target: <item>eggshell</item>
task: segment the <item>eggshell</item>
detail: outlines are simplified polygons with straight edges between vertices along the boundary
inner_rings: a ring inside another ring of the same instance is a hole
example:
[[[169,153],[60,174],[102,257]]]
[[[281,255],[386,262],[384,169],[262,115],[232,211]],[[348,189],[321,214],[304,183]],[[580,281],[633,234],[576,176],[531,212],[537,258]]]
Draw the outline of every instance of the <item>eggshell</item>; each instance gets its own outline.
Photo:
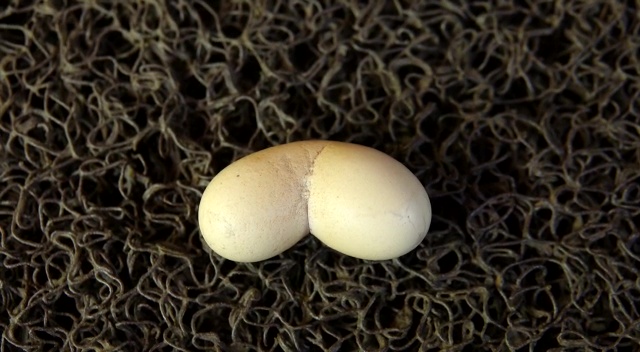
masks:
[[[255,262],[271,258],[287,250],[310,232],[330,248],[353,257],[372,260],[384,260],[399,257],[416,248],[428,233],[432,211],[428,195],[421,183],[405,166],[388,155],[375,149],[355,144],[331,141],[300,141],[269,148],[249,155],[231,164],[214,177],[203,193],[198,212],[200,230],[207,245],[221,257],[240,262]]]

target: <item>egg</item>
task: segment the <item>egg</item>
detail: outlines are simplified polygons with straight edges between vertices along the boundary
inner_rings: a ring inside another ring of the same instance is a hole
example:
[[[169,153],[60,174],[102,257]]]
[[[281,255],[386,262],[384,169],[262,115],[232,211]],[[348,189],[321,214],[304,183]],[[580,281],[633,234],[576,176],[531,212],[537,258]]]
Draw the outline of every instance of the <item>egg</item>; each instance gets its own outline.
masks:
[[[428,232],[432,216],[431,204],[425,188],[412,172],[396,159],[373,148],[346,142],[311,140],[289,143],[265,149],[239,159],[222,170],[213,178],[204,191],[198,209],[199,229],[206,244],[221,257],[238,262],[255,262],[265,260],[283,253],[309,234],[313,235],[329,248],[348,256],[368,260],[388,260],[407,254],[420,244]]]

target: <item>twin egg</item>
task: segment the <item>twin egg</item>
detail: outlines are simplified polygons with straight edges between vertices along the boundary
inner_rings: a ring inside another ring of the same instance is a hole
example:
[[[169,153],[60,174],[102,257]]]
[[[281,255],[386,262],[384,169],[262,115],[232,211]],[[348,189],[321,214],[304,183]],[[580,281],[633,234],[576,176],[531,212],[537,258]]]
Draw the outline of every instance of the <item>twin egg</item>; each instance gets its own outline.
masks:
[[[399,257],[415,249],[427,235],[432,215],[431,204],[425,188],[412,172],[394,158],[375,149],[356,144],[332,141],[300,141],[268,148],[242,158],[228,166],[214,177],[203,193],[198,212],[199,227],[206,244],[218,255],[237,262],[256,262],[274,257],[289,249],[310,233],[327,246],[346,255],[367,260],[386,260]]]

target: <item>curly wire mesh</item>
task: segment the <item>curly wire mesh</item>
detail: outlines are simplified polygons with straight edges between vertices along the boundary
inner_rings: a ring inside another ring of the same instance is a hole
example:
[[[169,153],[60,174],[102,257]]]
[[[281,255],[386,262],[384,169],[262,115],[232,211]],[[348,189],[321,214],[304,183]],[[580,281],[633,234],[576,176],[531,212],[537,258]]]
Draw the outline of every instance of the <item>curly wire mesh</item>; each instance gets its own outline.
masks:
[[[623,0],[561,1],[353,1],[56,0],[18,0],[0,5],[0,351],[92,350],[113,351],[581,351],[611,349],[640,350],[639,230],[640,218],[640,36],[637,4]],[[217,171],[245,154],[278,144],[312,138],[349,141],[381,149],[406,164],[428,188],[435,210],[431,232],[418,249],[396,260],[383,262],[359,261],[333,252],[310,237],[276,258],[251,265],[225,261],[205,248],[198,232],[196,210],[202,190]]]

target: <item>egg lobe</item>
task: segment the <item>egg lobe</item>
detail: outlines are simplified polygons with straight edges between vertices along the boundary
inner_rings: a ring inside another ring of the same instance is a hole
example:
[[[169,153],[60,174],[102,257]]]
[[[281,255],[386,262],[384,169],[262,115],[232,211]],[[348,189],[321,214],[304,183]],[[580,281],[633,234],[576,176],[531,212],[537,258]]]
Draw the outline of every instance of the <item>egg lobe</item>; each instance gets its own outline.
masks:
[[[224,258],[239,262],[253,262],[268,259],[281,253],[292,246],[309,233],[307,213],[307,195],[305,181],[310,170],[313,160],[323,145],[316,143],[308,143],[302,147],[288,144],[273,148],[268,148],[246,156],[229,165],[214,177],[203,193],[198,211],[198,220],[201,233],[207,245],[216,253]]]
[[[424,188],[417,178],[402,164],[390,156],[375,149],[349,143],[333,143],[327,145],[316,159],[309,189],[309,220],[311,233],[328,246],[344,254],[363,259],[376,260],[386,260],[401,256],[414,249],[426,236],[430,224],[432,211],[430,201]]]

